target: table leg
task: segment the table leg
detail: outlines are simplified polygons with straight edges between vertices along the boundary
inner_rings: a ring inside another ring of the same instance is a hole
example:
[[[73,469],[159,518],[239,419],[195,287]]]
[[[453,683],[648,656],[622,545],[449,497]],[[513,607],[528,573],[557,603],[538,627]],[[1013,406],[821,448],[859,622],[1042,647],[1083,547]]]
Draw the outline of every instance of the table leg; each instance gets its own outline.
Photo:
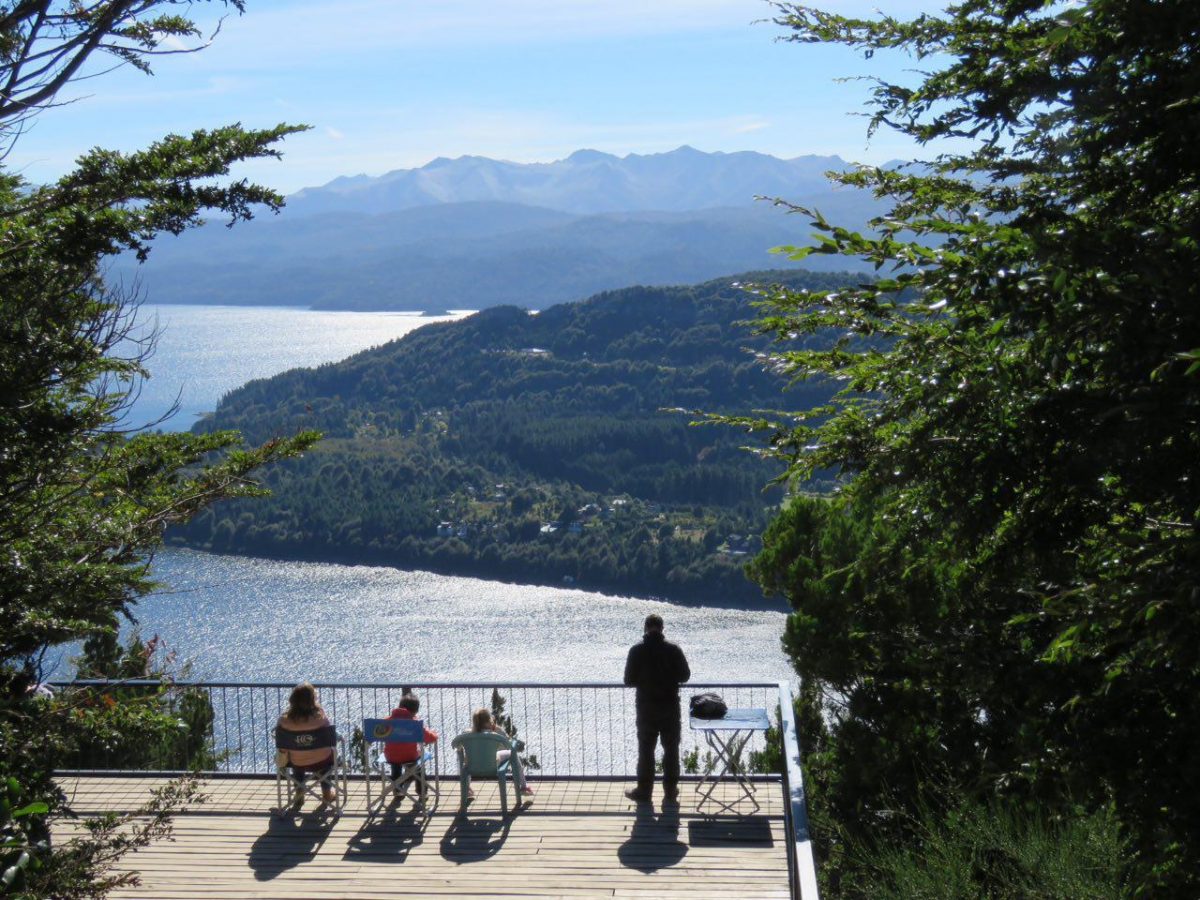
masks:
[[[743,799],[749,799],[754,805],[755,812],[761,808],[757,800],[751,783],[744,772],[744,766],[735,765],[754,730],[737,730],[723,733],[727,735],[723,740],[720,732],[706,731],[704,736],[717,761],[721,764],[720,770],[707,773],[702,779],[697,788],[697,808],[699,812],[704,804],[711,801],[720,807],[721,811],[728,812]],[[742,792],[742,796],[730,802],[721,801],[712,796],[723,775],[732,775],[735,783]]]

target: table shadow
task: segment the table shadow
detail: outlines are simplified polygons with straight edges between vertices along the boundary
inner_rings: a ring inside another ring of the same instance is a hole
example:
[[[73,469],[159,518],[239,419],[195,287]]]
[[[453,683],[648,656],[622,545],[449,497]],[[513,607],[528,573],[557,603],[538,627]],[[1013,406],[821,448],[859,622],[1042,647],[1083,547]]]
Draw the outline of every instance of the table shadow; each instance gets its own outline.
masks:
[[[736,846],[770,847],[774,845],[770,819],[765,816],[730,816],[728,817],[713,817],[697,820],[693,820],[688,823],[688,842],[690,846],[701,847]]]

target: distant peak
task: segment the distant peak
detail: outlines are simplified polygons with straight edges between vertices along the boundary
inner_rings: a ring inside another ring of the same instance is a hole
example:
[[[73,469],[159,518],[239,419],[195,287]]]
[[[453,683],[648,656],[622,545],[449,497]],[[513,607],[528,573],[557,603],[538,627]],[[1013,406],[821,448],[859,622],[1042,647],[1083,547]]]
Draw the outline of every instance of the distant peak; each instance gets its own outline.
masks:
[[[654,153],[638,154],[631,153],[625,158],[630,160],[645,159],[675,159],[683,157],[697,158],[701,157],[706,158],[726,155],[719,151],[712,153],[705,152],[685,144],[671,150]]]
[[[615,160],[616,156],[592,149],[585,149],[574,151],[567,159],[568,162],[583,163],[610,160]]]

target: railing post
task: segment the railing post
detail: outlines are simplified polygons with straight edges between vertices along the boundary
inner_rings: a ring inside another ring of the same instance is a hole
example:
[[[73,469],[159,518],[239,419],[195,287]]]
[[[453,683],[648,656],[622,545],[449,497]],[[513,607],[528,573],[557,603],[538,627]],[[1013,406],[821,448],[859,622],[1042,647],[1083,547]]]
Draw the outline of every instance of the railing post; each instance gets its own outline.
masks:
[[[783,781],[785,792],[785,821],[788,831],[788,854],[792,900],[818,900],[819,894],[807,812],[807,799],[801,763],[801,755],[798,735],[796,730],[793,695],[789,683],[779,682],[779,689],[781,745],[783,761]]]

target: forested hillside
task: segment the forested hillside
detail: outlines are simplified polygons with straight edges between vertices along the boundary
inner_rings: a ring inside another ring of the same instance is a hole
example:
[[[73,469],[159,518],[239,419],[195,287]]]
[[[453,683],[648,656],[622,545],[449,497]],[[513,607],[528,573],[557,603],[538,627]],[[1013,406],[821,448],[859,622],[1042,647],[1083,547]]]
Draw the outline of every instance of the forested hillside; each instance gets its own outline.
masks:
[[[626,592],[718,601],[758,596],[740,570],[780,493],[766,486],[781,469],[742,449],[740,435],[728,429],[692,427],[682,410],[728,411],[780,406],[779,382],[756,356],[767,344],[737,323],[753,315],[752,298],[737,281],[785,281],[795,289],[841,285],[853,276],[770,272],[691,287],[625,289],[533,314],[513,307],[494,308],[458,322],[433,325],[337,364],[286,373],[233,391],[198,429],[238,428],[251,440],[264,440],[302,428],[319,428],[327,438],[316,450],[273,471],[266,481],[273,493],[265,502],[224,504],[172,535],[172,539],[215,551],[402,565],[541,583],[571,583]],[[804,403],[828,394],[824,387],[809,385]]]

